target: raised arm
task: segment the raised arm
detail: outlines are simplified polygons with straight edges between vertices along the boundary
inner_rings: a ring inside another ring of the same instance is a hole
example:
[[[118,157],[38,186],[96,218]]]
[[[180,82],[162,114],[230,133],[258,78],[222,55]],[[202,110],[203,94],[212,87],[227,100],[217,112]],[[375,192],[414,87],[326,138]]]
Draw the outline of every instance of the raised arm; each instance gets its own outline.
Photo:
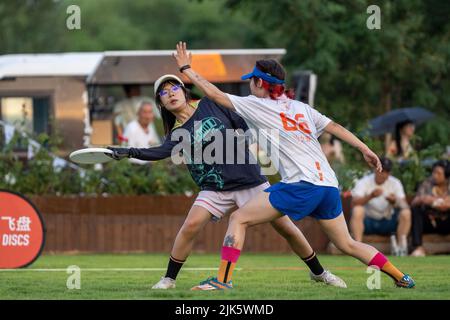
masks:
[[[382,166],[380,160],[376,154],[365,144],[352,133],[337,123],[332,121],[323,129],[327,132],[334,135],[340,139],[348,143],[359,150],[363,155],[366,162],[372,167],[376,168],[377,171],[380,172],[382,171]]]
[[[200,75],[193,70],[191,66],[192,58],[192,54],[187,52],[186,43],[184,42],[179,42],[176,46],[177,52],[173,54],[179,68],[185,69],[181,72],[189,78],[195,86],[199,88],[206,96],[218,104],[227,108],[234,110],[234,108],[230,100],[227,95]]]

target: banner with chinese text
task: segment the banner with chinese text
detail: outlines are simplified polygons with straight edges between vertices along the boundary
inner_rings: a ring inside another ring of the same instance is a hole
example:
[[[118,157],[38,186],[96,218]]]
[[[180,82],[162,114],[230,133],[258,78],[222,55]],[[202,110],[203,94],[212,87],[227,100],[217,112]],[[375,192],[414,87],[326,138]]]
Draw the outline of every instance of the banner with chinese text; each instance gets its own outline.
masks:
[[[45,227],[41,216],[36,207],[27,199],[21,195],[10,191],[0,190],[0,268],[5,269],[10,269],[23,267],[28,265],[35,261],[40,254],[44,245],[45,235]]]

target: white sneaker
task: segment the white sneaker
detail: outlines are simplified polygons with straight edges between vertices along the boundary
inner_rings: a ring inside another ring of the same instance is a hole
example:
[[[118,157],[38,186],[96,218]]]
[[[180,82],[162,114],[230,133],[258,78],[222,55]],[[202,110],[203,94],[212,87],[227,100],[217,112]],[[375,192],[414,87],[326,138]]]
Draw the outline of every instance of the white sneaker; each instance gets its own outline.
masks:
[[[152,289],[171,289],[176,287],[175,282],[176,284],[176,280],[166,277],[162,277],[159,282],[154,285],[153,285]]]
[[[408,248],[406,247],[399,247],[398,254],[398,256],[403,257],[407,256],[408,254]]]
[[[408,244],[407,239],[405,235],[401,235],[403,236],[400,236],[399,249],[399,256],[403,257],[408,255]]]
[[[390,251],[391,255],[396,256],[400,256],[400,249],[397,242],[396,237],[395,235],[391,235],[390,240]]]
[[[311,272],[310,271],[310,276],[311,280],[313,280],[317,282],[324,282],[325,284],[337,287],[343,288],[347,288],[346,284],[342,279],[337,276],[333,274],[328,270],[326,270],[320,275],[315,275]]]

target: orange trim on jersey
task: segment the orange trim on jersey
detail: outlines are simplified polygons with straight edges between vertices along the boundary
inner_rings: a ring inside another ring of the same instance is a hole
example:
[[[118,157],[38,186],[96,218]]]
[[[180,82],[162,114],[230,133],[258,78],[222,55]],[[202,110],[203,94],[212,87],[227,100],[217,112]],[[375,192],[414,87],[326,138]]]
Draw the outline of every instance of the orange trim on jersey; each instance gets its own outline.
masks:
[[[320,181],[324,181],[323,172],[322,174],[320,163],[316,161],[315,163],[316,167],[316,168],[318,171]]]
[[[315,163],[317,170],[321,171],[319,170],[321,170],[320,163],[316,161]]]

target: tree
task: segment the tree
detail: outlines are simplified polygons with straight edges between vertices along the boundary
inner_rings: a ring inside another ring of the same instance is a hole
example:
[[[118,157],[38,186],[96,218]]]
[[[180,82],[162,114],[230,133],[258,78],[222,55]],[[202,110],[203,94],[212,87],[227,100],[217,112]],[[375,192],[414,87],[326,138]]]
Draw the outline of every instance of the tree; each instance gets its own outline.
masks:
[[[4,54],[9,53],[51,52],[57,51],[60,47],[64,31],[63,28],[55,28],[55,24],[58,24],[58,8],[60,8],[60,3],[56,3],[51,0],[29,1],[24,1],[2,0],[0,4],[0,53]],[[64,22],[60,20],[61,24]]]
[[[286,47],[287,54],[282,62],[290,69],[299,68],[315,70],[319,77],[317,100],[318,108],[329,114],[337,120],[356,128],[364,126],[366,120],[393,108],[420,105],[450,117],[450,104],[449,97],[443,93],[448,89],[449,61],[450,54],[448,40],[450,29],[448,18],[450,11],[450,5],[437,1],[405,0],[381,1],[379,5],[381,10],[381,30],[369,30],[366,26],[366,21],[369,16],[365,11],[371,2],[363,0],[309,0],[249,1],[228,0],[226,5],[235,11],[244,10],[253,22],[264,25],[267,36],[267,46]],[[433,17],[439,2],[439,23],[435,23]]]
[[[179,40],[188,41],[191,48],[203,49],[214,48],[234,48],[253,47],[255,39],[261,38],[263,31],[240,13],[232,14],[230,10],[223,7],[224,0],[217,1],[139,0],[128,1],[120,0],[26,0],[22,1],[0,0],[0,19],[1,33],[0,53],[23,53],[120,50],[151,50],[172,49]],[[66,20],[69,16],[66,11],[70,5],[78,5],[81,13],[81,29],[69,30],[66,26]]]

